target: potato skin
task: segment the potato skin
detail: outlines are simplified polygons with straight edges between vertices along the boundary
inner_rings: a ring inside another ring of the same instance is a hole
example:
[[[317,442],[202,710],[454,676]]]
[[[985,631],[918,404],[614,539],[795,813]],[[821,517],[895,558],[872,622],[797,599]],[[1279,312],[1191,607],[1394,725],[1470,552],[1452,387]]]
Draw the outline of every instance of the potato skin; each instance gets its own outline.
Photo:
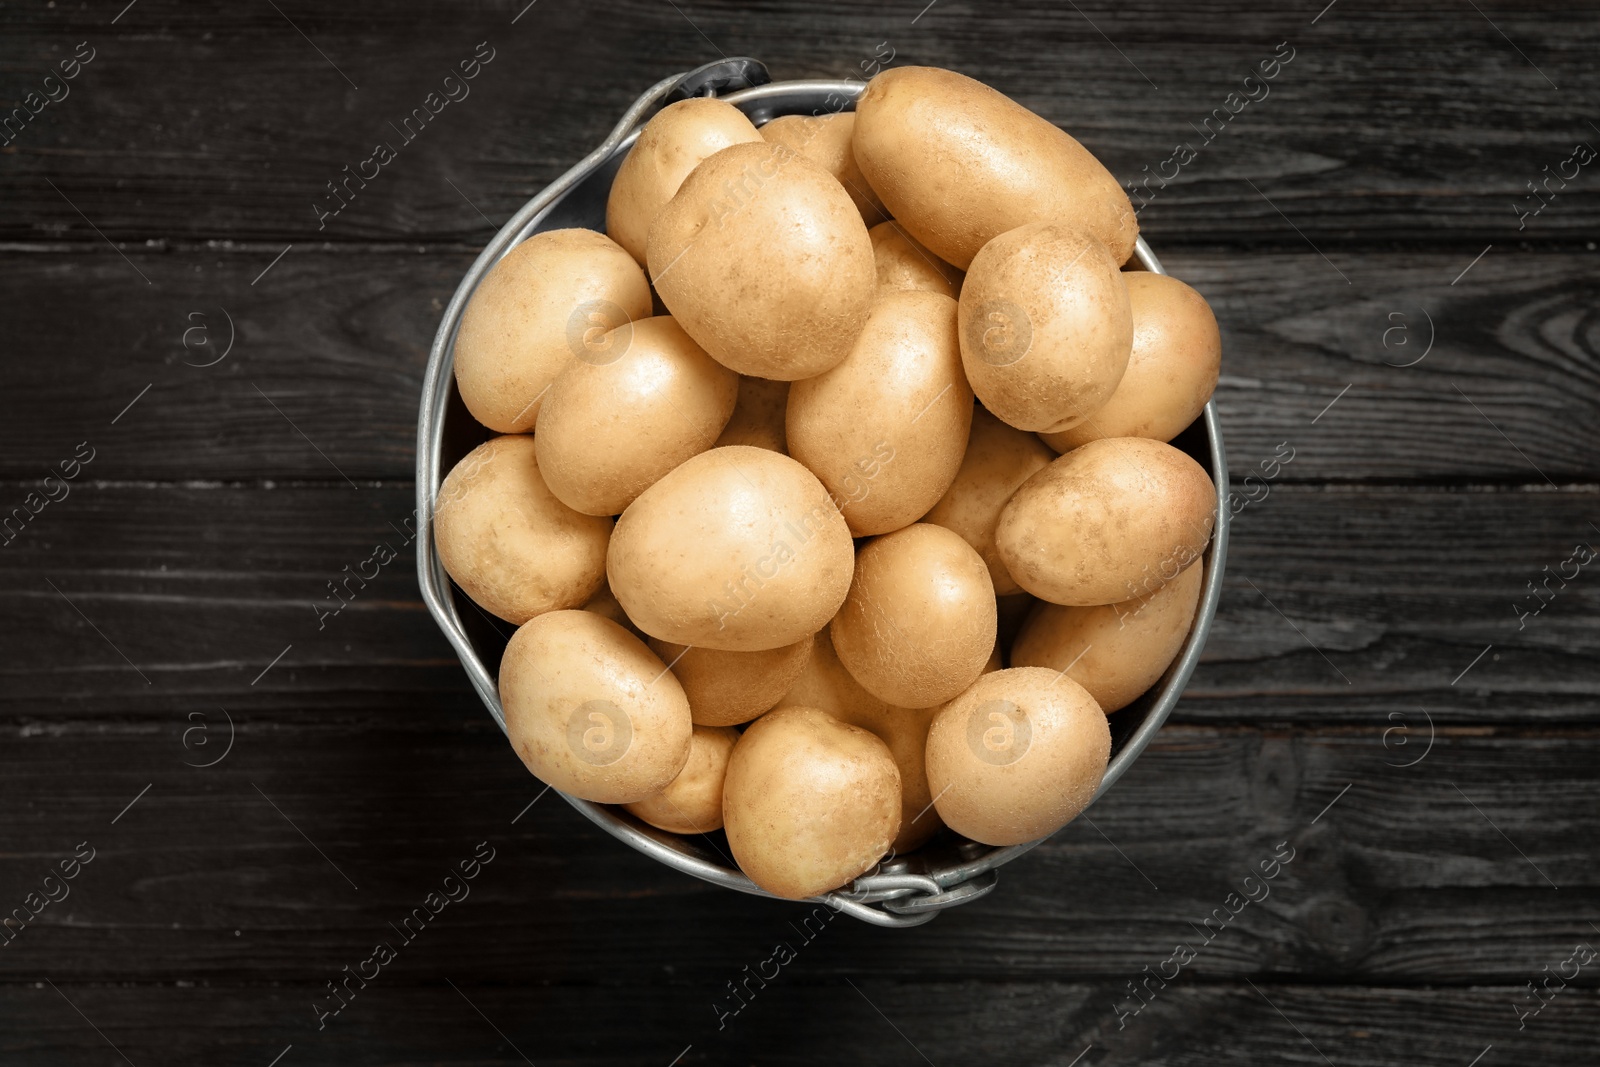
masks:
[[[964,273],[940,259],[910,236],[893,220],[870,227],[869,234],[873,246],[878,290],[923,290],[958,299]]]
[[[974,259],[962,289],[959,319],[963,367],[977,397],[1002,421],[1025,431],[1059,431],[1089,419],[1114,395],[1131,355],[1133,320],[1126,282],[1102,244],[1082,231],[1057,223],[1028,224],[994,238]]]
[[[734,145],[710,156],[692,172],[652,225],[648,247],[650,275],[663,302],[684,329],[715,359],[742,374],[789,381],[816,375],[842,362],[866,318],[874,288],[875,270],[870,239],[852,200],[832,175],[787,147],[763,143]]]
[[[1040,435],[1051,448],[1061,453],[1100,437],[1143,437],[1169,442],[1198,418],[1214,392],[1220,373],[1221,337],[1215,316],[1205,299],[1191,287],[1172,277],[1141,271],[1124,271],[1123,276],[1129,294],[1134,330],[1130,358],[1125,372],[1112,397],[1087,420],[1066,430]]]
[[[611,588],[629,617],[647,634],[676,644],[734,651],[758,651],[792,644],[822,628],[843,603],[854,567],[853,545],[846,524],[819,481],[796,460],[747,445],[711,449],[687,461],[641,494],[619,519],[608,549],[606,566]]]
[[[997,605],[986,564],[957,533],[932,524],[916,524],[869,541],[859,552],[849,595],[829,627],[836,655],[862,687],[881,700],[904,708],[924,708],[945,702],[963,691],[982,671],[996,645]]]
[[[541,474],[532,436],[508,435],[491,439],[473,450],[457,464],[441,483],[435,507],[434,536],[439,556],[448,573],[473,601],[494,615],[519,625],[544,612],[581,606],[604,586],[605,558],[613,520],[580,514],[563,503],[550,491]]]
[[[732,726],[750,721],[776,706],[802,674],[812,654],[814,639],[810,634],[795,643],[773,649],[754,652],[725,651],[706,648],[693,648],[649,637],[647,644],[668,666],[683,687],[690,703],[692,716],[697,726]]]
[[[575,359],[559,374],[542,404],[534,435],[541,468],[552,492],[573,509],[588,515],[618,515],[645,489],[687,459],[711,447],[734,411],[738,388],[738,376],[707,356],[668,315],[631,322],[612,333],[605,362]]]
[[[865,224],[870,227],[890,218],[881,200],[862,174],[855,160],[852,145],[855,117],[853,112],[832,112],[814,116],[790,115],[775,118],[760,127],[760,135],[770,143],[783,145],[812,160],[835,177],[845,189],[860,212]]]
[[[1170,445],[1141,438],[1111,438],[1090,442],[1059,458],[1024,483],[1003,510],[996,531],[996,548],[1009,573],[1028,592],[1051,603],[1082,606],[1115,603],[1154,591],[1200,557],[1211,535],[1216,513],[1215,489],[1205,471],[1190,457]]]
[[[1079,683],[1050,670],[1028,666],[984,674],[965,692],[942,708],[935,718],[927,742],[927,772],[936,807],[948,827],[977,842],[998,846],[1020,844],[1048,836],[1082,812],[1094,797],[1110,757],[1110,734],[1106,715]]]
[[[789,691],[777,702],[779,707],[798,705],[817,708],[849,724],[870,731],[885,743],[895,761],[901,780],[901,816],[899,830],[891,846],[896,854],[906,854],[933,836],[943,825],[931,803],[925,768],[925,747],[928,730],[938,706],[922,709],[897,708],[869,694],[848,672],[835,654],[827,628],[817,633],[811,657]],[[999,669],[997,656],[991,662],[993,669]]]
[[[801,899],[841,887],[872,868],[888,850],[898,830],[901,806],[900,776],[887,746],[871,733],[838,720],[819,709],[791,705],[769,712],[750,726],[735,745],[724,783],[723,806],[728,843],[739,866],[759,887],[781,898]]]
[[[606,232],[640,264],[645,264],[650,226],[661,209],[670,201],[692,170],[707,157],[733,144],[760,142],[760,133],[737,107],[715,98],[692,98],[671,103],[651,118],[618,170],[607,198]]]
[[[790,385],[785,429],[790,454],[818,476],[834,497],[854,537],[885,533],[908,526],[937,502],[955,478],[966,449],[972,417],[972,394],[963,373],[956,335],[956,302],[942,295],[917,291],[881,292],[846,359],[828,371]]]
[[[975,411],[965,457],[948,491],[920,521],[940,525],[957,533],[980,554],[988,567],[997,598],[1023,591],[1002,564],[995,546],[994,536],[1000,513],[1018,487],[1055,458],[1036,436],[1012,428],[979,406]]]
[[[1045,220],[1069,220],[1093,234],[1108,247],[1118,266],[1129,259],[1138,235],[1138,224],[1127,195],[1108,170],[1073,137],[990,87],[955,72],[926,67],[893,67],[874,76],[857,102],[853,151],[860,168],[891,214],[917,240],[953,266],[965,269],[988,240],[1021,224]]]
[[[454,370],[460,395],[475,419],[498,433],[522,433],[533,429],[545,393],[558,374],[585,348],[585,341],[597,329],[608,329],[651,315],[652,295],[644,273],[623,248],[600,233],[581,228],[536,233],[507,253],[483,278],[464,311],[454,347]]]
[[[736,404],[732,415],[715,443],[716,448],[727,445],[746,445],[788,454],[785,424],[787,400],[791,383],[740,375]]]
[[[681,687],[644,643],[616,623],[590,611],[568,610],[542,614],[520,627],[507,646],[499,671],[499,689],[511,745],[533,774],[563,792],[598,803],[631,803],[660,793],[681,772],[689,757],[692,731],[688,702]]]
[[[649,824],[669,832],[684,834],[707,834],[723,827],[722,793],[728,762],[740,733],[730,728],[697,725],[693,729],[689,758],[682,771],[657,795],[624,805],[625,810]]]
[[[1012,645],[1011,664],[1016,667],[1041,667],[1063,672],[1083,686],[1108,715],[1127,706],[1153,686],[1178,654],[1189,633],[1198,606],[1205,564],[1197,559],[1177,577],[1151,593],[1116,604],[1072,607],[1038,603]]]

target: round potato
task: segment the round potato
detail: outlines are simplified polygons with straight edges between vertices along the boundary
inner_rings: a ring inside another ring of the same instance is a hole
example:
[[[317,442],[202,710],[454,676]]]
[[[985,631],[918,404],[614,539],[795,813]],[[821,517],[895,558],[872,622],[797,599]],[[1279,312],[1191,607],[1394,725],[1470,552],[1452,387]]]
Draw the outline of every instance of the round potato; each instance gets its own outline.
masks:
[[[629,617],[647,634],[677,644],[732,651],[761,651],[795,643],[822,628],[844,602],[854,565],[853,545],[846,525],[821,483],[797,461],[771,451],[747,446],[726,446],[694,456],[642,493],[618,520],[605,563],[611,587]]]
[[[884,702],[907,708],[923,708],[942,703],[964,691],[980,675],[996,644],[996,600],[986,564],[959,535],[938,525],[916,524],[869,541],[860,551],[848,596],[829,629],[838,658],[861,686]]]
[[[1168,444],[1141,438],[1109,438],[1090,442],[1058,458],[1022,485],[1002,512],[996,531],[996,544],[1001,560],[1018,584],[1037,597],[1055,604],[1084,606],[1116,603],[1155,591],[1200,557],[1211,535],[1216,511],[1215,489],[1205,471],[1192,458]]]
[[[580,355],[592,356],[594,343],[608,331],[651,314],[652,299],[649,284],[638,264],[617,244],[601,234],[582,228],[536,233],[507,253],[478,284],[462,317],[454,347],[454,371],[461,398],[476,421],[499,433],[521,433],[533,429],[543,397],[559,372]]]
[[[538,616],[521,626],[508,643],[500,665],[499,689],[508,735],[517,754],[533,774],[560,791],[594,802],[626,804],[659,794],[680,774],[689,758],[692,726],[688,701],[679,683],[639,639],[614,622],[588,611],[564,610]]]
[[[734,144],[760,142],[761,134],[743,113],[731,104],[712,98],[692,98],[669,104],[650,119],[616,173],[609,193],[606,212],[606,232],[642,265],[645,261],[651,223],[698,164],[711,155]]]
[[[908,853],[934,835],[943,824],[932,806],[924,765],[926,735],[937,706],[925,709],[899,708],[881,701],[863,689],[838,660],[826,628],[816,635],[813,652],[792,688],[777,702],[779,707],[798,705],[818,708],[843,721],[874,733],[889,748],[901,777],[901,817],[899,831],[891,845],[896,854]],[[992,660],[993,669],[999,669],[998,661]]]
[[[602,587],[612,519],[579,514],[551,493],[541,473],[532,436],[511,435],[494,438],[475,448],[454,467],[439,488],[434,517],[434,536],[439,556],[448,574],[475,603],[494,615],[520,625],[540,613],[581,606]]]
[[[993,539],[1000,513],[1017,488],[1055,458],[1036,436],[1011,428],[980,407],[975,411],[966,452],[959,470],[948,491],[921,520],[955,531],[980,554],[988,567],[996,596],[1008,596],[1022,591],[1000,561]]]
[[[1066,430],[1041,435],[1048,446],[1061,453],[1100,437],[1143,437],[1169,442],[1199,417],[1219,381],[1221,350],[1220,330],[1209,305],[1198,292],[1175,278],[1142,271],[1126,271],[1122,274],[1129,294],[1133,325],[1132,349],[1126,371],[1110,399],[1083,422]]]
[[[715,444],[719,447],[727,445],[747,445],[787,454],[785,419],[790,383],[740,375],[737,401],[732,415]]]
[[[723,810],[728,841],[737,864],[760,888],[781,898],[800,899],[841,887],[873,867],[888,850],[897,833],[901,807],[899,775],[890,751],[877,737],[814,708],[791,706],[768,712],[749,727],[734,747],[724,783]]]
[[[1112,397],[1125,371],[1132,347],[1133,321],[1125,277],[1099,241],[1079,230],[1056,223],[1037,223],[1006,232],[987,244],[973,261],[960,297],[960,338],[964,369],[976,395],[993,414],[1020,430],[1053,432],[1072,427],[1091,416]]]
[[[853,147],[859,166],[890,212],[917,240],[954,266],[965,269],[989,239],[1028,222],[1067,220],[1100,239],[1120,265],[1131,256],[1139,228],[1127,194],[1104,166],[1071,136],[988,86],[951,71],[925,67],[895,67],[875,75],[857,102]]]
[[[795,643],[770,650],[747,652],[694,648],[650,638],[646,643],[670,668],[683,687],[690,703],[692,716],[697,726],[732,726],[750,721],[777,705],[802,674],[812,653],[814,638],[809,635]]]
[[[607,361],[575,360],[558,376],[542,404],[535,435],[540,467],[552,492],[573,509],[588,515],[618,515],[645,489],[687,459],[710,448],[732,415],[738,391],[738,376],[706,355],[671,317],[660,316],[624,325],[616,333],[626,335],[607,344]]]
[[[1197,560],[1176,577],[1152,593],[1116,604],[1072,607],[1041,603],[1034,609],[1012,646],[1011,662],[1014,667],[1040,667],[1062,672],[1083,686],[1107,714],[1121,710],[1154,685],[1180,651],[1189,632],[1199,601],[1205,564]]]
[[[843,361],[867,316],[876,278],[871,243],[858,211],[841,185],[825,170],[786,147],[764,143],[734,145],[711,156],[693,171],[651,226],[648,259],[651,277],[663,302],[680,324],[714,359],[743,374],[788,381],[817,375]]]
[[[852,146],[855,118],[852,112],[833,112],[814,116],[791,115],[774,118],[760,128],[760,135],[770,143],[781,144],[810,159],[836,178],[850,196],[868,227],[889,218],[881,201],[865,179],[855,161]]]
[[[962,462],[972,418],[972,394],[963,373],[956,333],[956,303],[946,296],[922,291],[881,292],[847,358],[832,370],[790,385],[785,428],[790,453],[812,471],[831,492],[854,536],[886,533],[909,525],[934,505],[950,486]]]
[[[624,805],[625,810],[647,823],[660,829],[679,834],[701,834],[720,829],[723,825],[722,802],[723,785],[730,756],[740,734],[734,729],[694,725],[689,757],[683,769],[662,792],[652,797]]]
[[[878,290],[924,290],[955,298],[959,297],[964,272],[939,259],[909,235],[893,220],[871,227],[868,233],[873,245]]]
[[[969,689],[939,711],[929,732],[926,757],[928,779],[936,807],[948,827],[973,840],[998,847],[1025,843],[1049,835],[1082,812],[1092,800],[1102,780],[1111,752],[1108,719],[1083,686],[1055,671],[1028,666],[983,675]]]

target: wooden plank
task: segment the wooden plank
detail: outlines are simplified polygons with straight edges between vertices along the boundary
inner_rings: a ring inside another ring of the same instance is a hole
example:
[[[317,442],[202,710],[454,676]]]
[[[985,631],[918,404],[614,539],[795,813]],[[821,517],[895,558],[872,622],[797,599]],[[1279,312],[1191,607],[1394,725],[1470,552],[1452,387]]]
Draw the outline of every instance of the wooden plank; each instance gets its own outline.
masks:
[[[338,482],[265,488],[225,484],[80,483],[63,500],[48,505],[0,555],[0,641],[13,652],[1,668],[0,713],[19,722],[47,722],[58,716],[166,718],[173,713],[226,707],[307,722],[334,713],[373,722],[445,709],[476,720],[480,713],[451,652],[420,603],[408,533],[413,500],[408,485],[354,488]],[[1600,681],[1599,587],[1587,569],[1570,562],[1575,544],[1594,544],[1600,517],[1594,490],[1485,489],[1467,492],[1420,488],[1276,485],[1234,519],[1223,601],[1201,665],[1175,714],[1178,720],[1223,722],[1380,723],[1400,708],[1416,723],[1596,722]],[[399,553],[364,589],[347,580],[381,543]]]
[[[366,956],[465,859],[494,850],[465,897],[413,939],[442,972],[488,982],[618,983],[629,969],[666,968],[671,980],[721,983],[795,920],[796,907],[723,891],[670,870],[614,841],[541,789],[485,716],[426,710],[399,712],[382,726],[363,715],[300,723],[234,706],[231,751],[222,717],[53,722],[12,728],[0,755],[0,808],[7,816],[4,898],[14,908],[82,841],[95,850],[62,902],[44,906],[0,956],[0,972],[9,978],[128,982],[227,981],[246,966],[253,981],[318,982]],[[1386,984],[1519,984],[1589,936],[1600,888],[1591,858],[1600,840],[1590,813],[1600,796],[1600,730],[1441,729],[1421,761],[1423,735],[1398,750],[1378,725],[1353,730],[1171,726],[1085,819],[1003,871],[996,891],[909,936],[839,920],[839,952],[807,965],[822,973],[899,979],[1108,978],[1116,990],[1187,943],[1195,952],[1188,979],[1209,981],[1259,975]],[[210,747],[183,733],[203,722]]]
[[[152,287],[115,254],[0,254],[0,283],[33,313],[7,325],[17,354],[0,372],[0,478],[40,479],[85,439],[97,449],[92,476],[111,479],[310,478],[336,481],[411,478],[419,385],[439,315],[472,257],[461,253],[339,255],[296,247],[273,266],[274,251],[219,254],[196,250],[131,257]],[[1588,483],[1600,480],[1600,384],[1590,370],[1598,339],[1588,309],[1600,295],[1600,274],[1589,256],[1498,254],[1497,250],[1452,284],[1467,260],[1460,256],[1371,253],[1336,257],[1356,284],[1346,286],[1318,255],[1169,254],[1166,265],[1212,300],[1225,335],[1224,375],[1217,394],[1232,471],[1239,480],[1293,449],[1280,481],[1352,479]]]
[[[1102,986],[1064,981],[1008,982],[816,982],[810,970],[815,956],[828,951],[820,937],[718,1032],[710,1005],[721,991],[710,983],[688,985],[655,974],[597,988],[518,983],[477,986],[461,975],[434,971],[421,986],[383,976],[322,1032],[315,1029],[311,987],[216,984],[132,988],[62,984],[0,987],[0,1013],[29,1019],[28,1031],[0,1035],[0,1047],[17,1067],[97,1067],[117,1060],[110,1043],[134,1062],[266,1063],[290,1046],[281,1064],[405,1064],[462,1067],[510,1063],[618,1065],[750,1062],[780,1064],[993,1063],[999,1047],[1011,1063],[1085,1064],[1202,1067],[1224,1061],[1302,1065],[1333,1063],[1346,1067],[1463,1067],[1492,1047],[1482,1063],[1590,1064],[1597,996],[1593,989],[1569,988],[1520,1033],[1511,1007],[1526,990],[1513,985],[1447,989],[1283,985],[1272,981],[1168,989],[1122,1033],[1101,1019],[1109,991]],[[759,964],[771,947],[751,944],[750,959]]]
[[[1145,225],[1160,243],[1303,248],[1302,234],[1327,252],[1358,246],[1448,244],[1469,257],[1487,244],[1526,240],[1582,247],[1600,222],[1600,196],[1584,170],[1532,220],[1518,220],[1530,183],[1558,171],[1577,140],[1598,143],[1584,104],[1598,87],[1589,57],[1600,40],[1593,4],[1527,3],[1510,10],[1394,9],[1347,0],[1314,22],[1305,11],[1258,12],[1219,2],[1075,9],[1041,0],[995,6],[943,2],[919,18],[842,3],[697,4],[692,13],[645,0],[551,6],[442,4],[403,10],[372,2],[339,9],[241,7],[195,12],[171,0],[145,0],[114,24],[100,10],[58,8],[6,13],[6,54],[16,101],[81,40],[98,50],[60,103],[49,105],[5,148],[0,239],[86,241],[155,239],[480,241],[528,198],[594,147],[635,96],[657,80],[723,54],[763,57],[778,78],[860,76],[877,57],[955,67],[1007,91],[1080,137],[1125,181],[1160,172],[1178,143],[1193,143],[1199,154],[1150,205]],[[460,101],[450,104],[410,143],[393,130],[481,41],[496,52]],[[400,153],[333,223],[320,230],[314,202],[383,139]],[[1256,103],[1243,103],[1244,79],[1283,42],[1295,52]],[[1197,130],[1219,108],[1229,121],[1209,144]]]

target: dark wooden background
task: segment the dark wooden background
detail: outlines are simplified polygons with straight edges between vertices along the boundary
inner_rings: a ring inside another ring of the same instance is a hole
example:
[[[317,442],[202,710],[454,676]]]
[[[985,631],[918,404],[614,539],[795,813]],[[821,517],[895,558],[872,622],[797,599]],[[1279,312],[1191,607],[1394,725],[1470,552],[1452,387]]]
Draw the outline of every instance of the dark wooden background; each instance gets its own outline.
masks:
[[[1593,1064],[1600,1018],[1600,963],[1554,979],[1579,942],[1600,943],[1599,563],[1519,624],[1528,584],[1600,536],[1600,178],[1590,164],[1519,230],[1531,183],[1600,137],[1600,12],[1592,2],[1149,2],[724,3],[719,0],[435,0],[431,4],[57,0],[0,7],[0,96],[10,108],[84,40],[96,58],[0,155],[0,509],[10,511],[84,441],[95,459],[0,554],[0,913],[18,906],[81,841],[96,858],[0,955],[0,1061],[8,1066],[147,1065],[808,1064]],[[321,630],[314,605],[411,515],[415,408],[427,348],[444,303],[478,248],[521,203],[591,149],[646,85],[723,54],[761,57],[778,78],[850,76],[876,56],[953,67],[998,86],[1080,137],[1125,180],[1158,162],[1285,40],[1296,57],[1141,216],[1146,235],[1171,269],[1211,299],[1227,342],[1219,403],[1235,480],[1290,443],[1296,457],[1235,520],[1225,595],[1205,660],[1167,729],[1094,813],[1004,872],[995,894],[907,933],[836,920],[808,945],[794,932],[805,908],[728,894],[658,866],[590,828],[527,774],[481,708],[419,600],[409,548]],[[496,854],[471,887],[322,1030],[312,1006],[483,840]],[[443,113],[319,233],[312,203],[484,41],[496,57]],[[1115,1007],[1283,840],[1297,851],[1265,902],[1251,905],[1122,1030]],[[715,1003],[782,940],[799,955],[720,1031]]]

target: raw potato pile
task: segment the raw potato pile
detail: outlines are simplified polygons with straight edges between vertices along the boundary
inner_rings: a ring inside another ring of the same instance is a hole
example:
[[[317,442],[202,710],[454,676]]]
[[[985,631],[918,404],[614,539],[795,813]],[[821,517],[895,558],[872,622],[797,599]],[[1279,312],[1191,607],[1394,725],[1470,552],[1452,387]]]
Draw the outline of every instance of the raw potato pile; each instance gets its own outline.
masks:
[[[1219,377],[1220,332],[1204,298],[1172,278],[1128,270],[1138,225],[1119,183],[1077,140],[992,89],[948,70],[897,67],[872,79],[853,112],[776,119],[759,130],[734,106],[708,97],[671,104],[648,123],[615,177],[604,234],[578,229],[539,233],[513,249],[482,281],[464,315],[454,353],[459,392],[476,419],[500,434],[463,458],[440,488],[434,534],[448,573],[481,608],[517,625],[498,678],[511,741],[530,771],[553,786],[678,834],[725,830],[735,860],[762,889],[796,899],[836,888],[946,827],[977,842],[1007,846],[1048,835],[1082,812],[1100,784],[1111,748],[1107,717],[1151,688],[1180,650],[1196,613],[1216,497],[1205,470],[1168,442],[1199,416]]]

